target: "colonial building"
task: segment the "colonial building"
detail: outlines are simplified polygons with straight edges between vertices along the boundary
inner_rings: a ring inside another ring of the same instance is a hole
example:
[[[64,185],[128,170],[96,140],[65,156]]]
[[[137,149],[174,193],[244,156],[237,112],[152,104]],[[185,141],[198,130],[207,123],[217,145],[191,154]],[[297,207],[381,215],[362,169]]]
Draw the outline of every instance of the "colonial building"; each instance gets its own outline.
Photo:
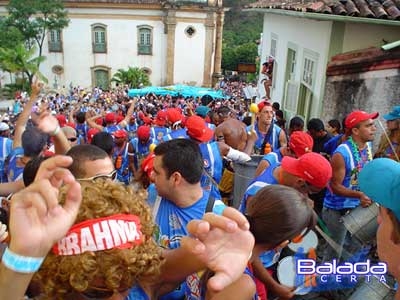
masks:
[[[69,26],[60,31],[49,31],[42,54],[48,58],[41,65],[40,70],[49,80],[49,85],[56,87],[73,85],[87,88],[95,86],[108,87],[112,76],[119,69],[127,69],[128,66],[141,68],[147,72],[153,85],[165,85],[181,83],[209,87],[220,75],[222,34],[224,14],[221,0],[163,1],[151,0],[65,0],[64,2],[70,21]]]
[[[380,47],[384,44],[400,40],[400,2],[396,0],[377,1],[373,0],[330,0],[314,1],[304,0],[300,1],[260,0],[248,6],[249,10],[256,10],[264,13],[264,23],[261,56],[261,63],[269,59],[274,61],[271,99],[281,103],[288,119],[295,115],[302,115],[306,120],[312,117],[337,117],[334,113],[346,114],[352,109],[370,107],[364,105],[363,98],[366,94],[356,92],[343,94],[339,94],[343,90],[329,90],[329,98],[325,96],[327,77],[327,65],[334,56],[339,54],[371,47]],[[382,85],[382,90],[371,90],[370,95],[386,94]],[[339,109],[340,104],[347,103],[358,104]],[[338,103],[330,103],[330,101],[343,97],[347,97]],[[375,101],[387,101],[379,96]],[[326,113],[329,107],[330,113]],[[338,94],[333,97],[334,92]],[[383,106],[388,107],[389,103]]]

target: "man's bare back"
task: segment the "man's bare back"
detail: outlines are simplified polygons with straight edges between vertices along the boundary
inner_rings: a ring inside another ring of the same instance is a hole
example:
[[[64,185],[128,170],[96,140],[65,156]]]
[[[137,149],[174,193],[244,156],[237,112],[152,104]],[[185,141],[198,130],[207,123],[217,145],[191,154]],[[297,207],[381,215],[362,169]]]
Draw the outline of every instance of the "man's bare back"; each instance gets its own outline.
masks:
[[[231,147],[240,151],[244,151],[246,147],[248,136],[246,128],[246,125],[242,122],[236,119],[228,118],[215,128],[215,132],[216,140],[223,141]]]

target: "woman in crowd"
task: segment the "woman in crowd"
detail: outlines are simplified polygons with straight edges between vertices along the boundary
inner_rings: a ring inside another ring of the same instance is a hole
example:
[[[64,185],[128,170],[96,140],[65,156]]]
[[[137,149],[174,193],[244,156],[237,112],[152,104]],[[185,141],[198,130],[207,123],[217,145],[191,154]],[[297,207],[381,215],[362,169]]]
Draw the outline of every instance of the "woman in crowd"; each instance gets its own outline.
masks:
[[[264,269],[264,267],[259,259],[255,259],[266,251],[284,247],[289,244],[289,241],[303,234],[304,235],[316,225],[316,215],[311,207],[309,206],[307,197],[292,188],[281,185],[269,185],[258,191],[247,207],[246,216],[250,224],[250,230],[255,238],[255,243],[249,263],[249,269],[253,270],[254,264],[261,264],[260,268]],[[255,285],[253,276],[250,272],[245,272],[238,281],[228,287],[221,292],[215,293],[203,289],[206,299],[218,300],[231,299],[238,299],[245,300],[258,299],[255,295]],[[267,294],[265,290],[264,283],[265,279],[262,274],[255,272],[254,276],[258,279],[257,284],[257,293],[260,299],[267,299]],[[289,297],[294,296],[294,293],[289,293]]]

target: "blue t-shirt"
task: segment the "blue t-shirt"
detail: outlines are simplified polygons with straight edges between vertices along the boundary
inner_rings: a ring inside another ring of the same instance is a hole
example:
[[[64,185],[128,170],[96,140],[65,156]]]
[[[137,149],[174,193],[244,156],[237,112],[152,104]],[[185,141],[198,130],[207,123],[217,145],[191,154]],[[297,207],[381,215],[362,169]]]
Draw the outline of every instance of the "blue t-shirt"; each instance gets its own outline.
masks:
[[[273,126],[272,131],[267,141],[271,146],[272,151],[279,149],[281,145],[279,139],[280,133],[282,129],[278,126],[276,124],[270,125]],[[259,130],[257,122],[254,126],[254,130],[256,131],[258,137],[255,143],[255,147],[258,151],[259,152],[260,151],[265,138],[266,134],[262,134]],[[251,131],[252,130],[251,125],[247,127],[247,131]]]
[[[190,206],[183,208],[177,206],[171,201],[161,197],[159,204],[155,204],[155,209],[153,209],[153,215],[155,215],[155,222],[157,225],[155,236],[156,243],[164,248],[171,249],[179,248],[182,237],[188,236],[187,225],[192,219],[201,219],[206,211],[207,205],[209,201],[209,191],[203,190],[203,195],[199,200]],[[186,299],[199,299],[200,295],[199,285],[201,274],[195,273],[187,277],[186,282],[187,288],[183,287],[182,291],[190,291],[190,293],[186,293]],[[215,199],[212,211],[217,214],[221,214],[226,205],[219,199]]]
[[[7,174],[8,182],[13,182],[17,180],[22,179],[22,175],[23,173],[24,167],[21,167],[17,166],[17,162],[18,158],[23,156],[24,155],[24,151],[22,147],[18,147],[14,149],[13,149],[10,155],[10,161],[9,159]]]
[[[362,169],[363,167],[369,161],[360,161],[361,165],[358,166],[351,149],[351,144],[347,141],[343,142],[345,143],[340,144],[334,152],[333,155],[337,153],[341,155],[344,161],[345,165],[345,175],[342,184],[346,188],[359,191],[358,180],[358,175],[355,169]],[[337,210],[352,208],[359,206],[360,202],[359,198],[355,198],[340,196],[335,194],[328,189],[327,189],[324,200],[323,205],[325,207]],[[368,152],[372,151],[370,143],[367,143],[367,147],[361,152],[361,157],[368,157]]]
[[[4,137],[0,137],[0,183],[8,182],[5,167],[5,161],[10,154],[11,154],[13,146],[13,142],[11,139]]]

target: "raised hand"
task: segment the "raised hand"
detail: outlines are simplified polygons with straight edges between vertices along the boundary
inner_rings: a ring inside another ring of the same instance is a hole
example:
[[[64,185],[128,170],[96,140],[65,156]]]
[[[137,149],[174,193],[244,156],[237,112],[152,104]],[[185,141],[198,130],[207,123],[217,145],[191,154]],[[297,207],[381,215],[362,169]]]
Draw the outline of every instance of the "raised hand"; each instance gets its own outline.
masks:
[[[39,129],[48,134],[50,134],[54,133],[55,130],[59,124],[57,119],[47,111],[43,111],[37,120],[37,125]]]
[[[63,237],[75,220],[82,198],[80,185],[66,167],[72,163],[72,158],[65,156],[55,156],[43,162],[38,171],[34,183],[21,191],[13,195],[11,200],[10,223],[9,227],[11,238],[9,249],[16,253],[23,256],[34,257],[44,257],[55,243],[62,237]],[[59,189],[62,185],[66,185],[66,199],[63,207],[58,203]]]
[[[254,238],[249,230],[249,225],[245,217],[238,211],[228,206],[224,211],[222,216],[210,213],[205,214],[202,220],[195,220],[190,222],[187,227],[192,237],[184,237],[181,242],[181,246],[192,253],[205,263],[208,268],[215,272],[215,275],[208,280],[208,288],[213,291],[220,291],[227,286],[238,279],[242,275],[247,263],[254,245]]]
[[[39,81],[36,77],[35,80],[32,82],[31,87],[31,93],[34,95],[38,95],[43,87],[44,86],[43,82]]]

